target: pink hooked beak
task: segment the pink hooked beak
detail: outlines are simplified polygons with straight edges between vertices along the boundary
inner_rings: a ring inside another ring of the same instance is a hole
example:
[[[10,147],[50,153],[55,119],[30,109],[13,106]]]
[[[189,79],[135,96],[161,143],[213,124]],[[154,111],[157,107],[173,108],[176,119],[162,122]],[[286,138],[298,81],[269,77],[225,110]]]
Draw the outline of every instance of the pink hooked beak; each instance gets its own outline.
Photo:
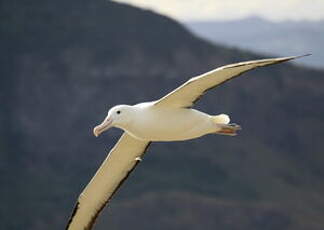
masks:
[[[94,135],[97,137],[103,132],[109,129],[110,127],[111,129],[112,122],[113,120],[109,117],[107,116],[105,120],[99,125],[94,128],[93,131]]]

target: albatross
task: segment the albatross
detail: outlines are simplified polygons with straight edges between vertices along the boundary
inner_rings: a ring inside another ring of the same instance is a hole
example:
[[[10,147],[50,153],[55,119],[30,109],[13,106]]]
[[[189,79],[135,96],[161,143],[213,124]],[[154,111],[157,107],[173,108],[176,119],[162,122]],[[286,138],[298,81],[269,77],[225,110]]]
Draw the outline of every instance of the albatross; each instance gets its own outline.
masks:
[[[91,230],[97,217],[121,185],[141,160],[142,156],[152,141],[176,141],[187,140],[203,136],[209,134],[217,134],[235,136],[241,128],[238,124],[230,124],[230,120],[229,116],[225,114],[215,115],[210,115],[192,108],[195,102],[200,99],[202,95],[211,89],[250,70],[261,67],[284,62],[304,56],[290,56],[292,57],[274,58],[250,61],[227,65],[190,79],[186,82],[159,100],[131,105],[118,105],[111,108],[103,122],[94,128],[94,135],[97,136],[112,127],[121,128],[124,132],[120,139],[110,152],[92,179],[80,195],[75,206],[66,228],[68,230]]]

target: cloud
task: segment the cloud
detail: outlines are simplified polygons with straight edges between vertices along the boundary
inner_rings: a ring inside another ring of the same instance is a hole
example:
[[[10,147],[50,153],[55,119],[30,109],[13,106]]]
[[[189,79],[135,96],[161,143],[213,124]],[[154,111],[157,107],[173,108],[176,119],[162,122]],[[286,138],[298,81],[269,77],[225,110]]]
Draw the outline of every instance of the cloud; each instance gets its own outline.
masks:
[[[324,19],[324,0],[254,0],[188,0],[184,1],[166,0],[116,0],[114,1],[128,3],[137,6],[151,9],[160,13],[165,14],[180,20],[198,20],[217,19],[221,20],[241,18],[253,15],[254,16],[260,16],[274,20],[283,20],[288,19],[299,20],[304,19],[315,20]]]

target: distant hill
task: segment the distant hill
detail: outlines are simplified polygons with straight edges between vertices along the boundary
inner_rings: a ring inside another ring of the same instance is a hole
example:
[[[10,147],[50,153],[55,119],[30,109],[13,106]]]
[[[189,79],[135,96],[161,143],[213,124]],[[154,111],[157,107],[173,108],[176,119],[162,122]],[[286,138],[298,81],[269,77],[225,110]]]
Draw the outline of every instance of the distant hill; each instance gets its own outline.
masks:
[[[89,1],[37,0],[30,2],[14,0],[4,0],[0,9],[0,48],[2,52],[0,66],[0,182],[0,229],[21,230],[45,230],[63,229],[77,197],[93,175],[111,147],[115,144],[121,133],[115,129],[96,139],[92,134],[92,128],[102,120],[111,106],[122,103],[135,103],[159,98],[190,77],[224,64],[265,57],[253,53],[211,44],[193,35],[182,25],[164,16],[148,11],[104,0]],[[233,121],[242,125],[243,131],[235,138],[211,135],[193,141],[152,144],[145,158],[100,217],[95,229],[121,229],[194,230],[198,229],[279,230],[322,230],[324,225],[324,171],[323,138],[324,134],[323,71],[300,67],[293,63],[270,67],[252,72],[225,84],[209,93],[198,103],[197,108],[212,114],[229,113]]]
[[[186,26],[196,34],[211,41],[229,46],[236,47],[253,51],[275,55],[293,55],[310,53],[314,54],[311,57],[300,61],[304,64],[318,68],[324,68],[324,52],[322,52],[324,48],[323,42],[324,40],[324,21],[319,21],[315,22],[309,21],[292,21],[274,22],[268,21],[259,17],[250,17],[245,19],[229,21],[199,21],[187,22]]]

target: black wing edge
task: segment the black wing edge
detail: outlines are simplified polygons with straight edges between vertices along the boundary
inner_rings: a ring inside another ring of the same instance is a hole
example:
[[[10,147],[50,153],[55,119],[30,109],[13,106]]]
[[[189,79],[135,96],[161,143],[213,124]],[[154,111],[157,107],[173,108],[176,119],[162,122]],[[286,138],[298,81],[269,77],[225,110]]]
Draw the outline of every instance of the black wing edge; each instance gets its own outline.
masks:
[[[100,207],[92,217],[89,223],[83,230],[91,230],[94,225],[96,220],[101,212],[107,204],[112,198],[129,176],[134,170],[136,167],[141,161],[141,159],[136,159],[136,162],[133,168],[127,172],[126,176],[121,180],[116,188],[113,192],[110,197],[108,197],[106,202],[101,205]],[[72,221],[78,210],[80,205],[79,201],[78,200],[74,207],[69,219],[66,227],[65,230],[69,230],[68,229]],[[146,152],[151,143],[149,141],[143,152],[143,154]]]
[[[257,66],[254,68],[247,70],[241,72],[231,78],[228,79],[219,84],[210,87],[205,90],[193,101],[191,105],[186,107],[187,108],[192,108],[196,102],[198,102],[202,97],[205,93],[214,88],[218,87],[218,86],[234,79],[251,70],[258,68],[281,63],[296,59],[312,55],[313,54],[304,54],[306,55],[288,57],[287,59],[279,60],[273,63],[268,64],[263,66]],[[239,65],[235,64],[232,64],[224,66],[224,69],[227,69],[239,67],[249,65],[251,64],[247,62],[248,63],[243,63]],[[268,62],[269,61],[265,60],[264,63]],[[261,62],[260,64],[262,64]]]

